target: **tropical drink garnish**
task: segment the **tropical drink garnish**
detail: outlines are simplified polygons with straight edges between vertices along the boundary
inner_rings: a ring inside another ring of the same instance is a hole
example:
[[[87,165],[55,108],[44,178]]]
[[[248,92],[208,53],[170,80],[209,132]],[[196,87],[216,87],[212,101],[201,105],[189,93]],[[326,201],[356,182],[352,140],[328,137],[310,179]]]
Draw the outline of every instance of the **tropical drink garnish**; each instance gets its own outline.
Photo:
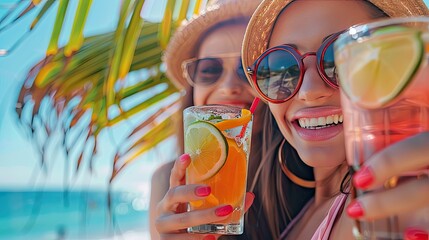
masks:
[[[341,87],[350,100],[360,106],[366,108],[377,108],[385,105],[401,93],[408,84],[419,67],[422,61],[424,50],[424,46],[421,36],[421,32],[405,27],[390,27],[388,28],[376,30],[370,39],[364,39],[358,44],[350,44],[345,46],[335,57]]]
[[[186,142],[185,147],[185,152],[190,154],[192,161],[188,169],[188,177],[197,182],[205,180],[216,174],[225,163],[228,152],[228,145],[226,140],[221,131],[220,131],[211,123],[202,121],[198,121],[188,126],[185,135]]]
[[[251,119],[251,113],[250,111],[246,109],[242,109],[241,112],[241,117],[237,118],[224,120],[220,122],[214,124],[218,129],[222,131],[240,126],[242,126],[248,123]]]

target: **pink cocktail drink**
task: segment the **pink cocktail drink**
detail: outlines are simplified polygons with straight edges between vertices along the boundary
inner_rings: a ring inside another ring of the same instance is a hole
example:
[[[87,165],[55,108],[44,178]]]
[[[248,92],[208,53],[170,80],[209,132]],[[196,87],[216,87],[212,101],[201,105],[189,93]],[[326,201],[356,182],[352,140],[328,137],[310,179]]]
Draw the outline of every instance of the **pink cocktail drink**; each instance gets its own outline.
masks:
[[[356,170],[376,153],[393,144],[404,139],[429,130],[429,18],[425,17],[417,18],[395,18],[352,27],[345,33],[341,35],[335,45],[335,59],[341,87],[341,97],[344,119],[346,151],[348,163]],[[412,226],[429,230],[429,209],[421,209],[417,212],[409,212],[386,219],[378,219],[371,222],[362,222],[358,224],[357,239],[403,239],[403,232],[406,227]],[[405,172],[400,176],[394,177],[379,188],[394,188],[398,182],[411,177],[420,177],[427,173],[428,169],[424,167],[421,171]],[[357,195],[365,194],[365,191],[358,191]]]

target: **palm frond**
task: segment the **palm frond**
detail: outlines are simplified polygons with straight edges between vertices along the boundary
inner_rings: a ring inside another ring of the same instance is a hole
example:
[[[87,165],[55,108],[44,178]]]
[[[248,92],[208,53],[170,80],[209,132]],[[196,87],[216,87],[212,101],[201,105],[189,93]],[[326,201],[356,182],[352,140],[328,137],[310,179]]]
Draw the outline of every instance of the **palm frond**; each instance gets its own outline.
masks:
[[[98,138],[101,131],[137,116],[147,115],[140,123],[133,127],[128,136],[121,143],[112,160],[113,167],[110,182],[127,166],[166,139],[174,134],[177,122],[179,94],[174,86],[164,74],[162,64],[162,52],[175,29],[186,16],[198,12],[205,0],[196,0],[191,7],[190,0],[183,0],[178,4],[173,0],[169,0],[165,9],[163,21],[159,23],[144,21],[140,14],[145,0],[123,0],[118,22],[115,31],[88,37],[83,36],[83,31],[92,1],[80,0],[68,43],[63,47],[58,47],[58,37],[64,29],[63,22],[70,0],[60,0],[58,5],[53,4],[55,0],[50,0],[39,2],[34,0],[31,4],[43,4],[28,30],[36,29],[39,21],[52,6],[57,6],[57,15],[46,56],[30,69],[20,91],[16,106],[16,110],[20,124],[37,146],[41,155],[41,162],[43,166],[47,159],[46,150],[50,144],[57,144],[51,140],[61,132],[60,144],[66,157],[75,163],[75,170],[80,171],[83,161],[89,161],[90,171],[93,166],[92,162],[98,151]],[[127,81],[129,73],[140,72],[138,81]],[[141,93],[145,94],[147,98],[136,98]]]
[[[80,0],[78,4],[78,5],[69,40],[64,50],[64,56],[69,57],[81,47],[83,43],[83,31],[86,21],[92,2],[92,0]]]
[[[60,36],[63,25],[64,20],[68,6],[69,2],[69,0],[59,0],[59,5],[57,11],[55,22],[50,40],[46,54],[48,56],[56,54],[58,50],[58,44],[59,36]],[[33,23],[30,28],[31,30],[33,26]]]
[[[45,17],[46,12],[51,8],[52,4],[54,4],[56,0],[47,0],[47,2],[46,2],[38,13],[37,15],[33,20],[30,26],[30,30],[31,30],[38,25],[38,24],[44,15]]]
[[[168,43],[170,37],[173,18],[173,14],[175,3],[176,5],[176,0],[168,0],[167,3],[162,23],[161,23],[159,31],[159,38],[161,45],[162,48],[165,49]]]

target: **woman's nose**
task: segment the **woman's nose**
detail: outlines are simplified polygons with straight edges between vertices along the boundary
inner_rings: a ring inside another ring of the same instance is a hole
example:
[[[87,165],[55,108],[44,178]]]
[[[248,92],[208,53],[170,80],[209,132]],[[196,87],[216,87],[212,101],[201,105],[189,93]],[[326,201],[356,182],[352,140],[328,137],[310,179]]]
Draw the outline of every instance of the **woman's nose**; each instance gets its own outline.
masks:
[[[239,94],[243,91],[242,81],[241,81],[237,75],[235,70],[229,69],[225,69],[223,73],[222,74],[219,85],[217,86],[221,92],[221,93],[230,95]]]
[[[297,94],[299,99],[305,101],[313,101],[330,96],[331,96],[334,90],[325,83],[322,78],[318,72],[317,67],[317,59],[315,55],[313,56],[308,56],[303,60],[304,64],[304,70],[302,84]]]

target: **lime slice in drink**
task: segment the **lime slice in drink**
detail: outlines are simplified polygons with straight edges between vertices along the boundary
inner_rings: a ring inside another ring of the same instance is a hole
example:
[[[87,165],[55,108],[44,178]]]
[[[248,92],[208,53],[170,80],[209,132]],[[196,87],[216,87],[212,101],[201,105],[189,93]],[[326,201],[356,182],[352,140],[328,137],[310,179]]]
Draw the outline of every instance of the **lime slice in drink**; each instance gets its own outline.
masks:
[[[192,160],[191,163],[187,169],[187,178],[193,182],[199,182],[210,178],[218,172],[226,162],[228,149],[228,144],[222,133],[212,124],[207,122],[199,121],[188,126],[185,135],[186,142],[185,143],[185,152],[190,154]]]
[[[391,28],[374,33],[373,37],[358,43],[348,45],[344,47],[338,55],[338,61],[337,63],[340,83],[342,88],[352,101],[361,106],[367,108],[377,108],[386,104],[402,92],[410,81],[421,63],[424,51],[424,47],[420,32],[409,28],[401,27],[396,28]],[[343,51],[345,55],[350,54],[354,57],[344,59]]]

